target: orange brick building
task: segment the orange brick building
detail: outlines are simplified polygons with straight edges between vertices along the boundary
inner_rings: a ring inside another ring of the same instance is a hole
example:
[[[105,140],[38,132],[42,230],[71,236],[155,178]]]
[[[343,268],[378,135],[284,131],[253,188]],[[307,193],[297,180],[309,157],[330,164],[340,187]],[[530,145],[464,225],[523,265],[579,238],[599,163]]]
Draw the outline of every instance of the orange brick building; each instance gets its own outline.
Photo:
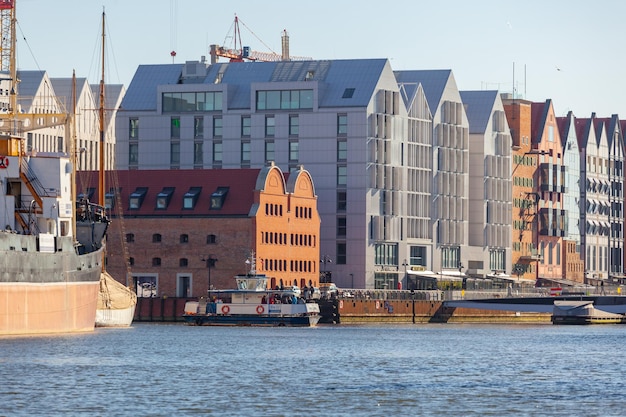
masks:
[[[537,177],[538,159],[537,151],[532,148],[532,102],[518,99],[503,99],[507,121],[511,130],[513,148],[512,187],[513,207],[512,220],[513,224],[512,259],[512,274],[522,279],[536,280],[537,276],[539,255],[538,251],[537,228],[537,200],[535,192],[535,182]]]
[[[143,170],[117,171],[107,174],[106,205],[111,208],[112,220],[108,235],[107,258],[107,271],[120,282],[133,282],[140,297],[172,296],[195,297],[206,295],[209,285],[215,289],[234,288],[234,275],[249,272],[253,253],[257,272],[269,275],[273,286],[281,284],[319,285],[319,245],[320,223],[313,180],[308,172],[301,168],[286,175],[274,164],[261,169],[185,170]],[[77,180],[79,193],[97,195],[97,178],[93,172],[80,172]]]

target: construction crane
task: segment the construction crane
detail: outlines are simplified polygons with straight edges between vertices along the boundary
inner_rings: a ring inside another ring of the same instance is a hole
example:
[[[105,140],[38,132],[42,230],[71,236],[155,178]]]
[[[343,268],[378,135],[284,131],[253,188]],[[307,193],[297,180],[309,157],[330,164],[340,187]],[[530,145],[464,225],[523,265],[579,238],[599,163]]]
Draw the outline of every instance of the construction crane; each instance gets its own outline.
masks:
[[[215,44],[210,45],[211,64],[216,64],[220,57],[229,59],[232,62],[257,61],[269,62],[284,61],[301,61],[312,60],[312,57],[298,57],[290,56],[289,51],[289,37],[287,31],[284,29],[281,37],[282,54],[278,54],[272,51],[266,44],[261,41],[271,52],[260,52],[251,50],[249,46],[243,46],[241,37],[239,23],[241,22],[236,14],[232,28],[232,35],[228,34],[226,39],[232,36],[233,40],[233,48],[229,49],[219,45]],[[241,23],[256,37],[256,36],[242,21]]]
[[[22,133],[44,128],[65,125],[68,119],[64,106],[53,96],[54,106],[39,113],[26,113],[21,110],[21,105],[18,101],[18,87],[20,81],[17,76],[16,53],[16,29],[17,21],[15,7],[15,0],[0,0],[0,45],[0,84],[3,90],[9,92],[7,103],[6,96],[0,99],[0,133],[7,133],[16,134],[18,131]],[[28,108],[34,98],[19,96],[24,103],[28,103]]]

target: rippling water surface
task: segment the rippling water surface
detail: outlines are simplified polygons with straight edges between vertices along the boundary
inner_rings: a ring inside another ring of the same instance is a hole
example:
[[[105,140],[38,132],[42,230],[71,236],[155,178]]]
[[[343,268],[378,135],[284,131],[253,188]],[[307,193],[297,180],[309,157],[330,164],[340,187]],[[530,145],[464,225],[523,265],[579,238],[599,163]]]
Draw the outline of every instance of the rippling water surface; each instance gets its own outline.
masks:
[[[131,329],[97,329],[94,333],[66,336],[14,338],[0,338],[0,416],[32,415],[149,416],[211,415],[272,416],[330,415],[497,416],[511,415],[534,416],[626,416],[625,383],[626,326],[612,325],[583,326],[521,325],[325,325],[314,328],[246,328],[190,327],[179,324],[135,324]]]

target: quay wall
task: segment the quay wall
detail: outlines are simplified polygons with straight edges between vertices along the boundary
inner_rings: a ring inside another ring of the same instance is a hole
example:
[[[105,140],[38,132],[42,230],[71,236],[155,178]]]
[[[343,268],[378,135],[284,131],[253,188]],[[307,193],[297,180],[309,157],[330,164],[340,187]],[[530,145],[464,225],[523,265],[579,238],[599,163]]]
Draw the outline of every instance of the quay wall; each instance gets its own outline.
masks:
[[[414,300],[354,299],[320,300],[320,306],[323,316],[322,322],[329,323],[463,323],[551,323],[551,314],[498,311],[458,308],[444,308],[440,300]],[[198,299],[190,298],[165,297],[143,298],[139,297],[134,320],[138,322],[182,322],[182,317],[186,301]]]

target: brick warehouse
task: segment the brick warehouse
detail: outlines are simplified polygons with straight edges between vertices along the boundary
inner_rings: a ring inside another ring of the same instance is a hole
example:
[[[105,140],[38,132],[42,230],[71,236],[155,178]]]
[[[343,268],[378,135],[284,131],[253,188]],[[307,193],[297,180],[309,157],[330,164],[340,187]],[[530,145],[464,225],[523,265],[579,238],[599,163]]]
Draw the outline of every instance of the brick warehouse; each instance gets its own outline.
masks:
[[[320,222],[313,180],[308,172],[301,167],[286,175],[274,163],[261,169],[116,171],[107,173],[106,205],[111,211],[113,220],[108,234],[107,271],[120,282],[131,282],[123,277],[131,277],[140,297],[172,296],[181,297],[198,297],[206,294],[209,284],[215,289],[234,287],[233,275],[248,272],[250,257],[254,252],[257,271],[271,277],[273,286],[281,284],[317,285],[319,281],[319,244]],[[97,175],[92,172],[81,172],[77,179],[79,194],[97,195]]]

